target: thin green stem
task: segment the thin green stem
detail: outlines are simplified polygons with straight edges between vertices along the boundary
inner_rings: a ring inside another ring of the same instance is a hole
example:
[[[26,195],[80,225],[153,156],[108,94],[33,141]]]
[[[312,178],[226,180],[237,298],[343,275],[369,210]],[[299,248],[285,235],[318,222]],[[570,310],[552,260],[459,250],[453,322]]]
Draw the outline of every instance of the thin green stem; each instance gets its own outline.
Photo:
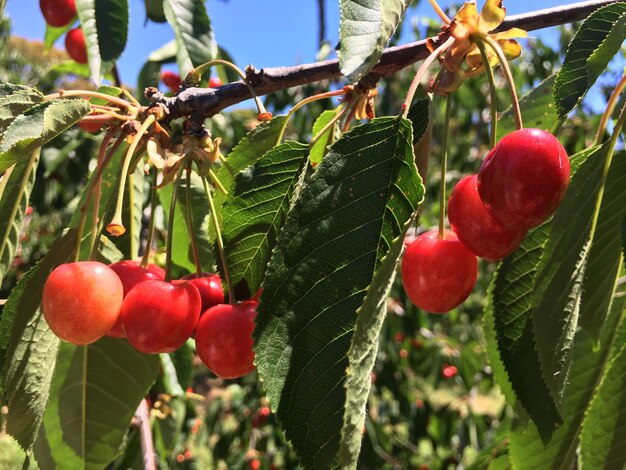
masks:
[[[199,254],[196,234],[194,230],[192,201],[191,194],[191,162],[187,166],[185,195],[187,215],[187,226],[191,242],[191,245],[197,277],[201,277],[202,271],[201,263]]]
[[[353,108],[350,106],[345,106],[339,111],[337,113],[316,135],[312,137],[309,147],[311,147],[330,129],[339,121],[348,110]]]
[[[439,229],[438,238],[445,239],[445,228],[446,206],[446,183],[447,161],[448,136],[450,123],[452,94],[447,94],[444,129],[442,140],[441,174],[440,179],[440,200]]]
[[[487,35],[484,35],[478,40],[482,40],[490,46],[498,58],[505,76],[510,92],[516,125],[517,130],[523,129],[522,117],[515,85],[513,77],[507,60],[500,46],[496,40]]]
[[[480,41],[476,41],[476,45],[480,51],[484,66],[485,66],[485,72],[487,76],[489,85],[490,97],[490,114],[491,120],[490,124],[491,128],[490,139],[490,148],[495,148],[497,136],[497,90],[494,77],[493,70],[483,43]]]
[[[606,108],[602,116],[597,132],[595,140],[595,144],[598,145],[602,143],[605,131],[609,120],[611,116],[619,98],[622,92],[626,86],[626,74],[624,74],[616,86],[611,95],[607,103]]]
[[[133,104],[120,98],[95,91],[83,90],[71,90],[65,91],[65,90],[60,92],[47,95],[44,98],[46,101],[66,97],[84,97],[101,99],[126,109],[131,108],[136,108]]]
[[[145,248],[140,264],[141,267],[146,268],[148,264],[154,238],[155,230],[155,215],[157,203],[157,171],[154,169],[152,177],[150,197],[150,217]]]
[[[227,190],[223,185],[217,176],[213,171],[214,170],[209,170],[209,176],[212,182],[216,187],[224,196],[228,196],[228,192]]]
[[[128,172],[133,155],[138,146],[141,139],[149,127],[155,122],[156,118],[154,114],[150,114],[142,124],[140,129],[135,135],[126,155],[124,160],[120,178],[120,186],[114,215],[112,220],[107,226],[107,231],[113,235],[119,236],[125,233],[125,229],[122,222],[122,211],[125,188]]]
[[[128,206],[129,216],[128,220],[130,227],[129,247],[131,259],[134,259],[138,254],[138,237],[135,237],[135,226],[134,209],[136,196],[135,193],[135,177],[134,173],[132,173],[127,175],[129,189]]]
[[[615,147],[622,129],[626,120],[626,105],[625,103],[621,110],[621,111],[608,144],[606,161],[604,166],[594,212],[594,216],[592,222],[589,239],[593,240],[599,219],[599,215],[603,197],[607,179],[614,153]]]
[[[232,285],[222,237],[221,230],[209,184],[206,178],[202,178],[205,191],[210,208],[211,214],[211,218],[214,224],[219,255],[222,263],[223,272],[228,291],[230,304],[235,304],[236,301],[234,291],[234,286]]]
[[[176,176],[176,180],[173,184],[173,189],[168,222],[168,227],[166,249],[166,268],[165,281],[168,282],[171,280],[172,261],[173,237],[174,227],[175,210],[177,201],[177,197],[181,182],[182,174],[185,168],[185,165],[181,164]]]
[[[322,93],[308,97],[302,100],[292,107],[288,113],[284,122],[277,137],[276,146],[280,144],[281,142],[290,119],[296,111],[300,109],[304,106],[313,102],[332,97],[337,96],[344,95],[345,93],[343,89],[339,90]]]
[[[429,67],[440,55],[452,46],[455,41],[455,38],[451,36],[442,44],[433,51],[422,63],[415,75],[411,83],[405,99],[402,106],[402,116],[406,118],[411,104],[420,82]]]

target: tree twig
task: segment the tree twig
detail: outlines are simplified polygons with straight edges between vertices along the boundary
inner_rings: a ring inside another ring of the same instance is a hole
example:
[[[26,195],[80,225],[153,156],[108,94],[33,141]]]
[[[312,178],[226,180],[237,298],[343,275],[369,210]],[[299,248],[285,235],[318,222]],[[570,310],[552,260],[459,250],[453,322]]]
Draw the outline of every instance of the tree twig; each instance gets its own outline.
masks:
[[[250,92],[242,81],[224,85],[216,89],[187,88],[175,97],[158,99],[169,109],[170,119],[192,115],[210,117],[226,108],[251,98]],[[254,88],[258,95],[264,95],[297,86],[340,77],[339,61],[335,59],[289,67],[274,67],[257,70],[251,65],[247,67],[246,74],[248,81]],[[531,31],[578,21],[583,19],[600,7],[620,1],[618,0],[591,0],[508,17],[496,31],[504,30],[516,27]],[[377,65],[373,69],[371,73],[378,76],[390,75],[406,67],[427,57],[429,53],[425,40],[415,42],[386,49]]]

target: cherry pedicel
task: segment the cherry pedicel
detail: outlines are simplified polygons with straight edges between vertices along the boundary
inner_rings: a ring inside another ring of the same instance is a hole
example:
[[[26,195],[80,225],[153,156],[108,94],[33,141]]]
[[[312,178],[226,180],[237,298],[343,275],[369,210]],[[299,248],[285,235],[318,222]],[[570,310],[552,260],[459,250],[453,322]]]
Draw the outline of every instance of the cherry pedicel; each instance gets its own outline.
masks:
[[[477,187],[477,175],[471,175],[460,180],[453,189],[448,202],[448,217],[451,227],[463,245],[477,256],[491,260],[499,260],[509,255],[520,245],[526,234],[526,229],[510,229],[501,224],[498,220],[494,218],[484,205],[479,195]]]
[[[417,307],[432,313],[444,313],[460,305],[469,295],[473,289],[477,278],[477,258],[457,238],[454,232],[448,230],[444,232],[445,239],[439,238],[437,229],[422,234],[407,248],[403,257],[401,275],[404,289],[409,298]]]
[[[569,185],[570,165],[566,151],[557,139],[548,132],[538,129],[521,129],[506,135],[489,153],[483,162],[478,175],[478,190],[483,203],[495,218],[508,227],[518,229],[528,228],[538,225],[554,212]]]
[[[88,61],[86,46],[83,32],[81,28],[77,27],[67,32],[65,39],[66,50],[69,56],[75,61],[79,63],[86,64]]]
[[[195,274],[190,274],[183,277],[184,280],[188,280],[197,287],[202,299],[202,307],[201,312],[204,312],[208,309],[216,305],[224,303],[225,297],[220,276],[217,274],[204,273],[200,278]]]
[[[226,304],[221,304],[208,309],[201,317],[196,330],[196,347],[199,357],[209,369],[219,377],[228,379],[240,377],[246,375],[254,370],[254,357],[252,333],[254,329],[254,322],[258,302],[250,300],[236,305]]]
[[[123,260],[109,265],[109,268],[115,272],[122,281],[124,298],[134,286],[142,282],[149,280],[163,280],[165,276],[165,271],[161,268],[152,264],[148,264],[145,268],[141,266],[139,261],[127,260]],[[111,337],[120,338],[125,336],[120,315],[116,323],[107,335]]]
[[[201,306],[201,300],[200,295],[196,287],[188,281],[174,281],[170,282],[155,280],[148,280],[138,284],[129,291],[122,304],[121,315],[126,336],[131,345],[141,352],[148,353],[162,353],[171,352],[182,346],[192,334],[198,322]]]
[[[75,4],[75,0],[40,0],[40,8],[45,20],[48,25],[55,27],[62,27],[67,25],[75,17],[77,13]]]
[[[50,328],[59,338],[77,345],[83,345],[91,343],[103,337],[113,326],[119,318],[123,295],[123,286],[118,276],[107,266],[99,262],[91,261],[81,261],[61,265],[54,269],[44,284],[42,295],[42,310],[45,318]]]

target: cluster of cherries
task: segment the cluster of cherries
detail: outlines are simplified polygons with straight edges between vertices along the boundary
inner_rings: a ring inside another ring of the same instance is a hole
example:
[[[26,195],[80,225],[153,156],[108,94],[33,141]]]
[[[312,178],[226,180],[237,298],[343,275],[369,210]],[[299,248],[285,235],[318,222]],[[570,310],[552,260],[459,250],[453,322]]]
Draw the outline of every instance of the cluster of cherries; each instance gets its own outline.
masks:
[[[448,217],[452,230],[424,232],[407,247],[402,263],[401,274],[405,292],[415,305],[431,313],[444,313],[460,305],[471,294],[477,278],[477,256],[492,261],[500,260],[514,252],[524,239],[529,228],[539,225],[556,210],[569,184],[570,166],[567,153],[558,140],[548,132],[537,129],[521,129],[508,134],[488,153],[477,175],[468,176],[459,181],[452,191],[448,204]]]
[[[44,286],[42,296],[42,310],[49,327],[59,338],[77,345],[91,344],[106,335],[117,338],[125,337],[134,348],[141,352],[151,354],[172,352],[179,348],[195,333],[196,348],[198,355],[211,371],[223,378],[237,378],[254,371],[254,356],[252,335],[258,302],[251,300],[236,304],[224,304],[224,293],[219,275],[189,275],[180,280],[165,281],[165,270],[149,263],[145,268],[139,262],[126,260],[108,265],[94,261],[80,261],[61,265],[52,271]]]
[[[75,0],[40,0],[40,8],[45,20],[48,25],[55,27],[63,27],[68,25],[75,20],[77,13]],[[83,64],[87,63],[88,59],[84,35],[80,25],[68,31],[65,37],[65,45],[67,53],[76,62]]]

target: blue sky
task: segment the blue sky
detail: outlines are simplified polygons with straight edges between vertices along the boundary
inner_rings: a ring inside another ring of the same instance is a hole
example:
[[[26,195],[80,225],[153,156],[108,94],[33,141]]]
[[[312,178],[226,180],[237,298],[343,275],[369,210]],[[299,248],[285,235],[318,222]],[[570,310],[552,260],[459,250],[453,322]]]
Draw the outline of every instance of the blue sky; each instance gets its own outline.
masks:
[[[317,0],[208,0],[206,4],[214,27],[216,38],[220,45],[228,50],[237,64],[243,67],[253,63],[257,68],[313,62],[317,51],[318,22]],[[144,23],[145,12],[142,0],[129,0],[131,19],[128,44],[118,64],[123,82],[133,85],[144,60],[151,52],[171,39],[174,35],[167,24]],[[43,39],[45,25],[36,0],[8,0],[6,10],[12,21],[14,34],[33,39]],[[568,3],[561,0],[527,0],[523,1],[505,0],[504,4],[511,15]],[[326,22],[328,40],[334,45],[338,39],[339,17],[338,0],[326,0],[327,17]],[[409,10],[407,15],[417,21],[422,17],[436,17],[427,0],[422,0],[419,7]],[[407,22],[402,35],[403,43],[412,41],[410,26]],[[453,2],[443,0],[439,2],[444,9]],[[550,38],[550,31],[542,31],[540,36]],[[56,45],[63,48],[62,39]]]

